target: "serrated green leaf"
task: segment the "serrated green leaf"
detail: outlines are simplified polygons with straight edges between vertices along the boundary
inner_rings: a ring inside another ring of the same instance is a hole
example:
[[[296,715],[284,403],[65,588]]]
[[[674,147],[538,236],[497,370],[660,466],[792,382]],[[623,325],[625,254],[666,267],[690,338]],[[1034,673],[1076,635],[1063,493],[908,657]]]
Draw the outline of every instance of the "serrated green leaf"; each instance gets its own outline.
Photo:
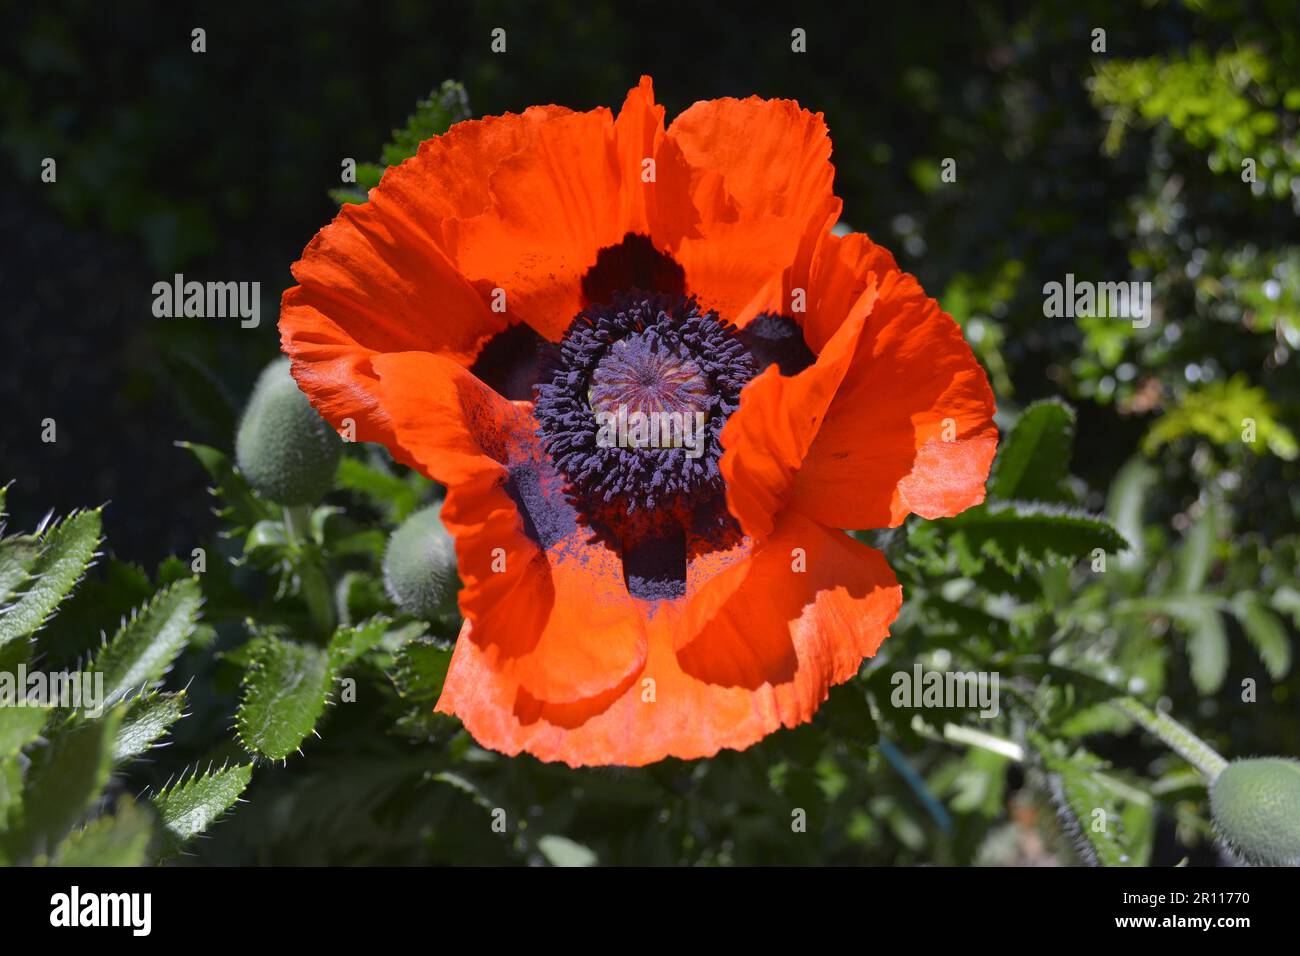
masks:
[[[413,704],[433,704],[441,693],[450,663],[453,650],[439,646],[430,640],[416,640],[405,644],[398,653],[392,677],[399,693],[404,699]]]
[[[187,578],[158,593],[153,600],[133,615],[94,659],[93,670],[104,675],[106,705],[111,705],[131,694],[156,683],[170,668],[194,631],[202,598],[197,581]]]
[[[214,481],[213,493],[221,498],[227,506],[218,513],[232,523],[234,533],[251,527],[261,520],[278,518],[278,511],[257,497],[226,455],[216,449],[204,445],[187,442],[177,442],[178,446],[190,450]]]
[[[463,85],[449,80],[443,83],[439,89],[432,92],[428,98],[418,102],[415,110],[402,128],[393,131],[392,140],[383,148],[382,161],[385,166],[395,165],[416,154],[420,143],[432,137],[446,132],[454,124],[470,116],[468,99]]]
[[[131,703],[114,742],[114,762],[119,763],[144,753],[152,747],[184,713],[186,702],[186,691],[154,694]]]
[[[152,797],[152,801],[159,814],[165,833],[164,856],[172,855],[191,839],[205,831],[237,801],[251,780],[252,765],[237,765],[202,774],[192,773]]]
[[[368,651],[380,645],[393,621],[383,615],[377,615],[357,625],[338,628],[332,638],[328,650],[331,668],[335,671],[340,670]]]
[[[1015,499],[1060,502],[1068,499],[1064,484],[1073,442],[1075,415],[1071,408],[1060,400],[1052,399],[1031,404],[1023,413],[1000,450],[989,488],[990,496],[1006,500]]]
[[[16,535],[0,540],[0,608],[5,607],[27,580],[31,569],[41,551],[39,539],[31,535]]]
[[[1106,763],[1083,750],[1064,756],[1048,741],[1037,734],[1031,734],[1031,741],[1048,774],[1052,795],[1069,833],[1087,861],[1103,866],[1144,866],[1148,864],[1154,830],[1151,798],[1149,794],[1123,783],[1107,772]]]
[[[111,771],[112,745],[120,720],[120,713],[111,710],[101,718],[73,724],[52,735],[51,744],[33,755],[32,766],[26,778],[17,825],[7,836],[5,841],[9,858],[21,860],[51,850],[84,815],[99,797]]]
[[[100,817],[74,833],[59,845],[50,863],[58,867],[133,867],[142,866],[149,862],[148,851],[153,835],[153,819],[149,812],[133,801],[123,800],[114,814]]]
[[[127,618],[141,605],[153,598],[157,590],[147,574],[139,567],[110,557],[99,563],[93,574],[88,574],[68,599],[61,603],[57,613],[43,628],[40,637],[40,651],[46,661],[67,663],[91,657],[102,649],[104,630]]]
[[[1280,680],[1289,673],[1291,664],[1291,646],[1283,623],[1264,603],[1256,593],[1246,592],[1236,596],[1231,606],[1247,637],[1255,647],[1270,676],[1275,680]]]
[[[12,706],[0,704],[0,759],[10,756],[37,738],[40,734],[51,712],[49,708],[37,706]],[[25,693],[25,689],[18,689],[20,694]]]
[[[41,537],[41,551],[31,566],[27,585],[22,594],[0,612],[0,647],[30,635],[40,628],[83,577],[100,543],[101,517],[98,510],[75,513],[48,529]]]
[[[281,761],[297,749],[308,734],[312,732],[325,707],[333,676],[327,653],[320,648],[275,638],[265,638],[256,650],[245,676],[243,698],[237,714],[237,728],[241,741],[250,752]]]
[[[960,542],[970,554],[991,558],[1008,571],[1015,572],[1027,563],[1060,560],[1072,562],[1088,558],[1095,548],[1114,554],[1128,545],[1115,529],[1101,517],[1083,511],[1062,506],[1011,501],[989,504],[971,509],[943,522],[945,529],[956,531]]]

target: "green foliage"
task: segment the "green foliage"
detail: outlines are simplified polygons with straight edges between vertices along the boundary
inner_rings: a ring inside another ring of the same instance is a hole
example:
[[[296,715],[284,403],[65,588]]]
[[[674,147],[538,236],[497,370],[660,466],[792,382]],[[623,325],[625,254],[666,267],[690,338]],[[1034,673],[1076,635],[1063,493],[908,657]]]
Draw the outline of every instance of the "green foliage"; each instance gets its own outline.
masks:
[[[450,650],[431,641],[412,641],[402,646],[396,657],[393,681],[400,696],[411,704],[432,706],[440,695],[450,662],[451,654]]]
[[[98,720],[80,722],[60,730],[48,746],[41,751],[27,772],[17,820],[5,835],[5,851],[10,860],[20,860],[46,853],[58,843],[90,809],[107,783],[112,764],[112,744],[121,715],[114,710]]]
[[[1153,802],[1148,794],[1111,776],[1105,762],[1083,751],[1063,756],[1039,737],[1035,742],[1052,790],[1069,835],[1073,837],[1084,858],[1095,865],[1114,866],[1148,866],[1153,832]]]
[[[216,513],[232,525],[231,533],[235,534],[271,517],[275,512],[269,504],[257,498],[242,475],[236,470],[227,455],[208,446],[187,442],[178,442],[179,446],[190,450],[214,482],[211,493],[222,501],[222,506]]]
[[[44,625],[61,601],[66,598],[85,573],[100,543],[101,520],[99,510],[76,513],[46,529],[37,537],[19,537],[10,558],[7,592],[20,592],[0,613],[0,651],[8,643],[26,638]]]
[[[382,160],[385,165],[395,165],[416,154],[419,143],[445,132],[454,124],[469,117],[470,111],[467,94],[462,84],[448,79],[427,98],[418,102],[415,110],[402,128],[393,131],[392,140],[383,149]]]
[[[1244,159],[1263,153],[1277,174],[1264,179],[1278,199],[1290,196],[1290,176],[1300,174],[1300,150],[1295,142],[1276,137],[1282,127],[1280,109],[1295,110],[1294,97],[1287,95],[1285,107],[1270,82],[1272,67],[1262,50],[1248,46],[1212,54],[1196,45],[1183,57],[1134,60],[1108,60],[1100,62],[1093,90],[1094,99],[1113,114],[1105,145],[1112,154],[1119,150],[1127,124],[1139,120],[1148,125],[1167,123],[1182,134],[1192,147],[1210,152],[1210,168],[1239,175]]]
[[[1232,609],[1241,625],[1244,634],[1254,646],[1269,676],[1275,680],[1281,680],[1289,673],[1292,661],[1292,649],[1284,624],[1268,607],[1258,595],[1252,592],[1241,592],[1233,600]]]
[[[186,692],[182,690],[172,693],[157,693],[143,696],[133,705],[118,732],[114,744],[113,760],[117,764],[144,754],[163,738],[174,724],[184,715]]]
[[[189,841],[205,831],[236,803],[250,781],[252,769],[249,764],[200,772],[195,771],[171,784],[150,798],[158,814],[163,832],[163,856],[169,856],[177,852]]]
[[[1069,496],[1065,483],[1074,434],[1075,418],[1073,410],[1059,399],[1033,403],[1027,407],[1000,452],[997,468],[991,478],[989,492],[992,497],[1007,500],[1019,498],[1042,501],[1065,501]]]
[[[251,752],[275,760],[282,760],[296,750],[313,728],[325,709],[330,688],[331,669],[328,654],[319,648],[267,636],[258,639],[245,675],[244,695],[238,714],[238,733],[245,747]]]
[[[400,523],[418,507],[422,493],[429,483],[416,472],[408,472],[404,475],[395,474],[386,464],[379,460],[369,462],[357,457],[345,457],[340,464],[337,479],[340,488],[357,493],[381,510],[391,522]]]
[[[159,592],[156,597],[125,622],[114,638],[94,658],[91,669],[104,675],[107,692],[106,704],[110,705],[131,695],[153,688],[169,669],[194,632],[198,619],[201,597],[197,581],[187,578]]]
[[[1165,444],[1190,435],[1201,435],[1222,447],[1258,444],[1282,458],[1292,461],[1298,455],[1295,435],[1277,419],[1277,408],[1266,397],[1262,389],[1250,386],[1243,376],[1236,376],[1229,380],[1211,383],[1184,396],[1179,406],[1169,411],[1152,426],[1143,444],[1144,449],[1149,455]],[[1244,437],[1248,428],[1252,430],[1249,440]]]
[[[21,708],[6,706],[0,709],[0,758],[10,758],[24,747],[38,738],[49,716],[48,709],[43,707]]]
[[[148,812],[133,801],[122,800],[115,813],[100,816],[72,835],[60,845],[51,863],[55,866],[68,867],[104,866],[119,867],[143,866],[150,861],[149,852],[154,836],[154,819]]]
[[[1002,397],[1014,394],[1014,385],[1004,352],[1005,332],[998,320],[1006,315],[1010,304],[1015,298],[1024,274],[1024,263],[1015,258],[999,264],[992,276],[979,277],[963,272],[957,274],[940,296],[940,300],[953,319],[962,327],[963,333],[989,374],[995,393]]]
[[[998,502],[967,510],[957,517],[945,520],[944,527],[951,530],[950,540],[972,569],[987,557],[1005,570],[1014,573],[1031,563],[1057,561],[1075,562],[1090,556],[1093,551],[1116,552],[1126,547],[1123,537],[1101,517],[1071,507],[1035,502]]]
[[[195,634],[201,599],[198,583],[191,577],[176,581],[130,612],[115,635],[87,661],[84,674],[45,670],[59,611],[73,602],[70,592],[85,577],[101,540],[99,511],[79,512],[32,535],[0,536],[0,554],[7,556],[5,586],[9,596],[2,620],[9,648],[22,651],[0,668],[0,862],[80,866],[138,865],[151,860],[151,850],[160,835],[152,816],[111,784],[113,774],[159,745],[184,712],[185,693],[156,689]]]
[[[329,190],[330,197],[339,204],[367,202],[368,190],[378,185],[386,168],[398,164],[415,155],[421,142],[445,132],[453,125],[471,116],[467,94],[462,84],[447,80],[427,98],[418,102],[415,110],[402,128],[392,130],[392,138],[382,149],[380,163],[361,163],[356,166],[356,186]]]

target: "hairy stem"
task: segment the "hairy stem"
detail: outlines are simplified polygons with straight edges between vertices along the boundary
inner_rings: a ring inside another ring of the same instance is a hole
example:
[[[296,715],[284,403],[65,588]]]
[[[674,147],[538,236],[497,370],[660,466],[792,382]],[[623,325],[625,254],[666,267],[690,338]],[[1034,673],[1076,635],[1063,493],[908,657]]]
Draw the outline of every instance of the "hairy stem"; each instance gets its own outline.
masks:
[[[1123,697],[1112,701],[1113,705],[1197,768],[1209,782],[1213,782],[1227,764],[1226,759],[1188,729],[1167,715],[1150,709],[1133,697]]]

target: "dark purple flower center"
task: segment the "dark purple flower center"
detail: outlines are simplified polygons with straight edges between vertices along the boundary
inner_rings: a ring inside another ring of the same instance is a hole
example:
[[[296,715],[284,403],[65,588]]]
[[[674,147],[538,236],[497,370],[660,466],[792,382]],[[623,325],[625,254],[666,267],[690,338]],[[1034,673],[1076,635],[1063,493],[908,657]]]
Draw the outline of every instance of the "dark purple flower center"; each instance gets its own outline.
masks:
[[[582,286],[589,305],[575,317],[559,346],[544,344],[529,332],[506,332],[484,347],[474,372],[511,398],[523,398],[531,385],[539,433],[575,518],[622,557],[629,593],[647,599],[671,598],[685,594],[686,563],[691,554],[731,546],[741,534],[726,506],[724,481],[719,468],[722,427],[738,406],[741,390],[757,373],[775,363],[784,375],[796,374],[815,360],[796,323],[785,316],[759,315],[743,331],[685,294],[682,269],[643,237],[629,236],[622,244],[603,251]],[[529,508],[546,509],[546,502],[531,501]]]
[[[624,544],[650,536],[661,538],[666,530],[708,529],[726,519],[723,481],[719,468],[721,427],[738,405],[740,390],[754,375],[753,359],[734,328],[686,297],[633,291],[617,294],[609,304],[592,306],[580,313],[562,341],[552,376],[538,386],[535,410],[546,449],[567,483],[572,504],[593,528]]]

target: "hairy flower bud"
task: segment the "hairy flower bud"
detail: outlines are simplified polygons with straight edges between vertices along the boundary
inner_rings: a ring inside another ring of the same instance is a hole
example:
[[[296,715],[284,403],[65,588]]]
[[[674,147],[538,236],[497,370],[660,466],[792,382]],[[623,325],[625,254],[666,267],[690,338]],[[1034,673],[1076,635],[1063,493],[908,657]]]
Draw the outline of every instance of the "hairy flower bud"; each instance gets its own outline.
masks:
[[[288,506],[314,504],[330,490],[342,451],[342,442],[331,426],[320,417],[292,378],[288,359],[280,359],[267,366],[260,375],[247,404],[237,432],[235,447],[238,467],[255,491],[264,498]]]
[[[459,583],[457,575],[454,542],[440,520],[441,503],[414,512],[392,535],[383,562],[385,586],[390,597],[404,610],[419,618],[430,620],[454,614]]]
[[[1211,810],[1220,833],[1229,846],[1247,862],[1258,865],[1283,866],[1300,866],[1300,761],[1281,758],[1255,758],[1234,761],[1227,766],[1214,781],[1210,788]]]

